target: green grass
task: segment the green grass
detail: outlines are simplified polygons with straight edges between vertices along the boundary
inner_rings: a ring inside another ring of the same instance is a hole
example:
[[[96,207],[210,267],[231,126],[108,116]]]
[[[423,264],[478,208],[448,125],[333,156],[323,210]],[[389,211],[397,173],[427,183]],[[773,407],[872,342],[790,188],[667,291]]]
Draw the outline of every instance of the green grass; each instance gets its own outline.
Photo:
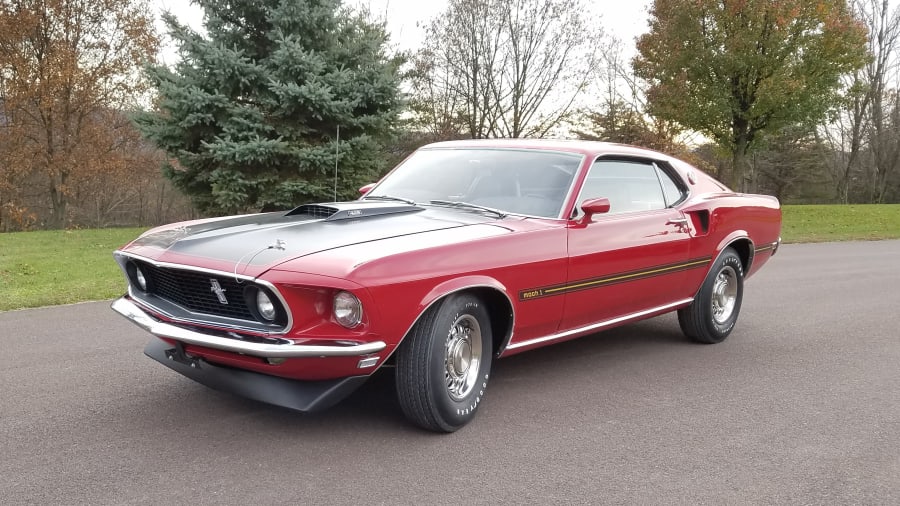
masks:
[[[879,240],[900,238],[900,204],[888,204],[884,205],[792,205],[784,206],[782,235],[783,241],[788,243],[860,240]]]
[[[139,235],[144,229],[120,229],[28,232],[0,234],[0,311],[20,308],[44,306],[114,298],[125,291],[125,279],[111,255],[112,251]],[[900,205],[863,205],[841,206],[819,205],[784,205],[782,238],[786,243],[858,240],[900,239]]]
[[[92,300],[108,299],[124,293],[126,284],[120,269],[112,257],[112,251],[139,235],[145,229],[130,228],[120,229],[24,232],[0,234],[0,310],[63,304]]]

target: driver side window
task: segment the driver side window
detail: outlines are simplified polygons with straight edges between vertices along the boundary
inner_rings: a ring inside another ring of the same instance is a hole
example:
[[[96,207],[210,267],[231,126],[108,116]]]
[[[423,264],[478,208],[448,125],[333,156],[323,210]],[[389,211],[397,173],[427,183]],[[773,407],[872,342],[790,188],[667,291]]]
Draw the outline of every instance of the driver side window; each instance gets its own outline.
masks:
[[[600,159],[593,164],[586,177],[577,201],[578,205],[588,199],[606,197],[610,203],[610,210],[608,214],[618,214],[630,212],[663,209],[667,207],[666,197],[660,177],[668,179],[654,164],[641,161],[608,160]]]

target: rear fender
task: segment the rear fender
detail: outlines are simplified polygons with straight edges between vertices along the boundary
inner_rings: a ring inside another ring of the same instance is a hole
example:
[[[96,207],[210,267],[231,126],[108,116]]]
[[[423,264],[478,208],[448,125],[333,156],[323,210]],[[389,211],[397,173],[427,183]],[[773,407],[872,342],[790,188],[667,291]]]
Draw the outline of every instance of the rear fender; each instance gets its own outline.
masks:
[[[708,274],[724,251],[726,249],[733,246],[737,252],[742,261],[745,275],[750,272],[754,255],[754,245],[747,232],[743,230],[737,230],[728,235],[718,244],[714,253],[713,260],[707,273]]]

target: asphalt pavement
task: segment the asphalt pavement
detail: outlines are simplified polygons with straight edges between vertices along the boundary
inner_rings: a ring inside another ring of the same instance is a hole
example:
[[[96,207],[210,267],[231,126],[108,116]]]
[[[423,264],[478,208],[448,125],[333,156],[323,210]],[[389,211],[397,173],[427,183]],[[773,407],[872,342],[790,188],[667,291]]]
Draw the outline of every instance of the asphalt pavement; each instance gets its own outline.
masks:
[[[323,414],[302,415],[206,389],[143,356],[142,349],[150,336],[112,312],[107,301],[0,314],[0,504],[193,504],[761,504],[900,504],[900,241],[785,245],[768,265],[746,283],[742,313],[733,334],[721,345],[698,345],[683,339],[673,314],[496,361],[491,385],[474,423],[448,436],[423,432],[405,423],[393,395],[391,372],[383,372],[345,401]]]

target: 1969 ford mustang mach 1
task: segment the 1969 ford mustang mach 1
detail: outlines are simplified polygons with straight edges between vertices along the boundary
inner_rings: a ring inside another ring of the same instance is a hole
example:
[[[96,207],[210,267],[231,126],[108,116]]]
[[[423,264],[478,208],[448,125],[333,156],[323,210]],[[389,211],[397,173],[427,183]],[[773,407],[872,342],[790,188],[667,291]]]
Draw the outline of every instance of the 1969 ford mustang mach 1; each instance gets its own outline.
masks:
[[[773,197],[735,193],[694,167],[666,155],[636,147],[579,141],[492,140],[436,143],[419,149],[356,201],[302,205],[290,211],[192,221],[152,229],[113,254],[128,280],[128,293],[113,303],[113,309],[155,336],[144,353],[180,373],[210,387],[300,411],[323,409],[344,398],[382,366],[393,365],[399,404],[410,421],[429,430],[451,432],[471,421],[488,392],[492,360],[675,310],[685,335],[701,343],[721,343],[732,331],[740,311],[745,280],[759,270],[779,249],[781,220],[780,203]]]

